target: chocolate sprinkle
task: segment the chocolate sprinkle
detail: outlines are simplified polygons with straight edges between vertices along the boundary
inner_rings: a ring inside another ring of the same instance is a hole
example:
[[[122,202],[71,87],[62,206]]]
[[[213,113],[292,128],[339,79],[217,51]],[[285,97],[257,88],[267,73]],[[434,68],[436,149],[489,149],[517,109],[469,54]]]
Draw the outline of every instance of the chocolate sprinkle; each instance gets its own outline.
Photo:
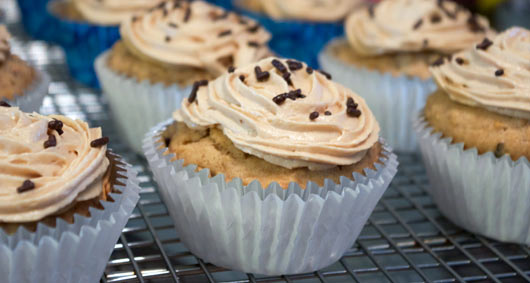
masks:
[[[234,66],[230,66],[229,68],[228,66],[228,71],[229,73],[233,73],[235,71],[235,67]]]
[[[225,10],[222,14],[218,15],[217,15],[212,19],[215,21],[221,20],[222,19],[226,19],[229,15],[229,11],[227,11]]]
[[[423,19],[420,18],[415,24],[414,23],[413,29],[416,30],[421,27],[421,26],[423,23]]]
[[[288,71],[284,64],[280,61],[276,59],[273,59],[271,63],[272,63],[273,67],[275,67],[280,73],[284,73],[288,72]]]
[[[57,141],[54,135],[52,134],[48,136],[48,140],[44,142],[44,148],[46,149],[50,147],[55,147],[57,145]]]
[[[48,123],[48,129],[57,131],[58,134],[61,135],[64,133],[62,129],[63,128],[63,124],[62,121],[55,119],[54,119]]]
[[[191,16],[191,8],[192,7],[188,6],[185,11],[185,13],[184,17],[183,22],[188,22]]]
[[[232,32],[231,30],[227,30],[220,32],[218,35],[218,37],[222,37],[230,35]]]
[[[255,70],[256,77],[259,82],[263,82],[268,80],[270,76],[270,73],[267,71],[262,71],[262,70],[258,65],[257,67],[256,65]]]
[[[358,106],[357,102],[356,104],[352,97],[348,97],[347,102],[346,104],[348,108],[357,108]]]
[[[287,93],[285,93],[275,96],[273,99],[274,102],[279,105],[283,104],[287,98],[288,98],[294,101],[295,100],[299,98],[305,98],[306,96],[301,93],[301,89],[298,89],[290,91]]]
[[[505,144],[503,143],[498,143],[496,147],[496,149],[494,153],[494,154],[497,158],[501,158],[505,153]]]
[[[240,75],[239,78],[242,82],[245,82],[245,76],[244,75]]]
[[[493,43],[492,41],[487,38],[484,38],[484,39],[481,43],[476,46],[477,49],[480,49],[486,51]]]
[[[249,41],[248,44],[248,46],[252,47],[256,47],[256,48],[260,46],[260,43],[255,41]]]
[[[312,74],[314,70],[312,70],[314,69],[308,66],[306,69],[306,71],[308,74]]]
[[[319,117],[319,113],[316,111],[315,111],[311,113],[310,114],[309,116],[310,120],[314,120],[318,118]]]
[[[444,57],[439,57],[437,60],[432,63],[433,68],[434,67],[437,67],[443,65],[445,60]]]
[[[5,101],[1,100],[3,101],[0,101],[0,107],[11,107],[11,105]]]
[[[259,30],[260,26],[259,24],[255,24],[254,26],[248,28],[247,31],[251,33],[255,33]]]
[[[471,31],[476,33],[481,32],[485,32],[485,28],[484,27],[480,25],[475,14],[471,14],[467,21],[468,26]]]
[[[283,94],[281,94],[276,96],[272,99],[273,101],[274,102],[278,105],[280,105],[284,103],[287,97],[285,93]]]
[[[287,60],[287,63],[289,70],[294,71],[295,71],[299,70],[303,68],[303,64],[300,62],[293,60]]]
[[[282,78],[289,84],[287,85],[293,86],[293,85],[292,81],[290,77],[291,77],[291,73],[285,72],[287,73],[283,73],[282,76]]]
[[[435,24],[441,22],[442,20],[441,16],[437,13],[434,13],[436,14],[431,15],[430,19],[431,23]]]
[[[502,76],[504,75],[504,71],[503,69],[499,69],[495,71],[495,76],[499,77],[497,76]]]
[[[360,117],[362,113],[361,112],[361,111],[356,108],[352,107],[348,107],[346,112],[348,116],[356,118]]]
[[[329,111],[325,111],[324,114],[327,116],[329,116],[333,114]]]
[[[333,79],[332,78],[331,74],[328,73],[322,70],[317,71],[319,72],[323,75],[329,80]]]
[[[457,64],[462,65],[465,63],[464,59],[463,59],[459,57],[458,56],[455,60]]]
[[[178,28],[178,25],[174,23],[170,22],[169,24],[168,22],[168,26],[174,28]]]
[[[201,80],[193,83],[192,89],[190,94],[188,98],[188,102],[191,104],[192,103],[196,100],[197,94],[198,89],[202,86],[204,86],[208,85],[208,81],[206,80]]]
[[[28,180],[25,180],[21,186],[17,188],[17,193],[22,193],[35,189],[35,185],[32,181]]]
[[[103,146],[109,143],[109,138],[107,137],[104,137],[91,141],[90,146],[94,148],[98,148]]]
[[[166,36],[165,38],[165,42],[170,42],[171,41],[171,37],[170,36]]]

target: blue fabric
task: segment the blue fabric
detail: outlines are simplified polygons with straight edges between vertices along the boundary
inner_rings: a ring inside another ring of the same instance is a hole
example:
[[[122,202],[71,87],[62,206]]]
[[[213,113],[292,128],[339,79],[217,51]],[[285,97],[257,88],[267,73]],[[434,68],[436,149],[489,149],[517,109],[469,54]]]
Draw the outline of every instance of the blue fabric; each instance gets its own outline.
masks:
[[[230,0],[206,0],[206,1],[216,5],[224,8],[227,9],[231,10],[233,8],[232,1]]]
[[[54,42],[55,33],[55,29],[53,27],[53,21],[47,11],[47,5],[50,0],[17,0],[18,4],[21,14],[22,22],[26,32],[36,39]]]
[[[120,39],[119,26],[100,26],[82,22],[76,22],[63,19],[51,14],[55,31],[55,36],[54,40],[65,50],[67,64],[71,74],[75,79],[91,87],[100,88],[93,65],[96,58],[103,52],[111,48],[116,41]]]
[[[260,14],[236,8],[236,10],[250,17],[255,19],[273,35],[270,45],[271,49],[279,55],[288,58],[293,58],[305,62],[315,68],[319,68],[317,57],[319,53],[328,42],[332,39],[344,35],[343,22],[333,23],[308,22],[295,20],[275,20]]]

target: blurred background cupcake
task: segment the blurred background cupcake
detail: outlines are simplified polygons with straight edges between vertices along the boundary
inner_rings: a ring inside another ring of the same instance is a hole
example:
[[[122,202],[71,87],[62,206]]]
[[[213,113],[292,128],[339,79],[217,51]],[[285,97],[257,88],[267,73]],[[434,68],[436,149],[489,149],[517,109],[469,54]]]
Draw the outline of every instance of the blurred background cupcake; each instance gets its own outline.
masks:
[[[439,89],[428,98],[425,109],[416,120],[415,126],[430,183],[430,193],[444,215],[463,228],[501,241],[530,244],[530,163],[530,89],[530,31],[516,27],[503,32],[495,38],[486,39],[466,50],[441,61],[431,69]]]
[[[194,92],[210,80],[237,67],[251,63],[270,55],[267,45],[271,35],[254,21],[203,1],[177,2],[170,1],[152,10],[141,13],[122,23],[121,30],[122,40],[118,41],[110,51],[103,54],[97,59],[96,69],[105,94],[108,98],[116,121],[134,150],[141,153],[141,143],[146,130],[171,116],[174,109],[178,108],[183,98]]]
[[[51,26],[55,35],[53,40],[64,48],[69,69],[73,77],[79,81],[92,87],[99,87],[93,66],[95,58],[102,52],[110,48],[120,38],[119,29],[119,24],[124,20],[128,18],[134,13],[154,7],[164,1],[160,0],[137,0],[133,1],[125,0],[112,0],[108,1],[92,0],[70,0],[66,1],[58,0],[49,1],[48,7],[48,11],[53,20]]]
[[[48,92],[49,78],[47,74],[32,67],[16,55],[11,52],[10,41],[10,35],[7,29],[4,25],[0,25],[0,103],[6,105],[17,106],[28,112],[38,111],[42,103],[44,98]]]
[[[354,12],[349,16],[345,24],[346,39],[332,40],[320,55],[320,62],[323,68],[333,75],[335,79],[356,91],[365,98],[380,122],[383,136],[397,151],[413,151],[418,147],[410,122],[416,112],[424,106],[426,97],[435,87],[428,69],[429,65],[436,62],[439,58],[468,47],[493,33],[486,18],[472,13],[456,3],[449,1],[423,0],[387,0],[365,9]]]
[[[100,128],[90,128],[87,123],[58,115],[44,116],[34,113],[24,113],[19,108],[0,105],[0,160],[2,192],[0,196],[0,247],[2,258],[2,282],[10,283],[27,282],[65,282],[66,278],[71,282],[96,282],[100,279],[114,246],[139,198],[139,187],[135,171],[107,149],[108,138],[104,137]]]
[[[397,171],[397,158],[379,138],[379,125],[362,97],[299,61],[274,58],[268,58],[234,70],[199,88],[194,95],[183,101],[179,110],[174,113],[174,118],[162,123],[147,134],[144,143],[144,150],[166,205],[184,244],[198,257],[215,265],[248,273],[273,275],[307,273],[323,268],[337,261],[353,244],[372,211]]]
[[[291,0],[287,1],[283,0],[233,0],[234,8],[240,12],[250,16],[258,21],[268,30],[272,33],[273,37],[271,44],[272,50],[278,54],[287,58],[293,58],[306,62],[314,68],[318,68],[318,64],[317,55],[325,44],[331,39],[343,34],[343,27],[342,23],[345,17],[352,11],[362,6],[364,2],[360,0]]]

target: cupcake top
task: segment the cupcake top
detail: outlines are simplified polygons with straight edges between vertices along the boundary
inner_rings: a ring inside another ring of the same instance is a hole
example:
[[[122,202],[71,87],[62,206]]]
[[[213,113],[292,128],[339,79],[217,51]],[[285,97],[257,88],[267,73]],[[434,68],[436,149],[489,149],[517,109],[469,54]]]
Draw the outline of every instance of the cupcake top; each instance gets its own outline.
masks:
[[[118,25],[123,21],[129,18],[134,13],[148,9],[155,6],[165,0],[86,0],[73,0],[74,5],[83,17],[90,22],[102,25]]]
[[[451,53],[462,50],[483,39],[485,35],[490,35],[494,33],[490,28],[487,18],[473,14],[453,1],[433,0],[385,0],[374,6],[355,12],[348,17],[345,26],[348,41],[355,52],[360,55],[371,56],[392,53],[431,51],[441,53]]]
[[[469,49],[456,54],[449,58],[441,58],[430,68],[437,85],[446,92],[452,100],[466,105],[482,107],[503,114],[520,118],[530,119],[530,30],[518,27],[513,27],[491,39],[487,38]]]
[[[202,81],[196,83],[189,98],[183,101],[180,109],[174,113],[175,120],[186,123],[189,128],[201,128],[217,125],[238,149],[272,163],[289,169],[306,167],[313,171],[331,168],[341,165],[349,165],[359,162],[378,140],[379,126],[368,106],[361,97],[339,84],[333,82],[327,73],[314,70],[299,61],[271,58],[267,58],[256,63],[230,71],[212,82]]]
[[[1,64],[6,61],[9,55],[10,51],[10,45],[9,43],[10,35],[7,29],[4,25],[0,25],[0,64]]]
[[[201,1],[188,2],[173,1],[163,3],[154,9],[123,22],[120,30],[123,39],[130,51],[142,57],[171,66],[180,67],[184,66],[204,69],[217,76],[225,72],[228,66],[242,66],[266,57],[271,53],[266,45],[271,35],[254,21]]]
[[[109,138],[102,138],[101,128],[91,128],[84,122],[57,115],[43,116],[36,113],[29,114],[21,111],[15,107],[10,107],[5,103],[0,103],[0,110],[0,222],[9,222],[22,223],[36,221],[50,215],[54,215],[77,202],[96,198],[102,193],[102,179],[107,169],[109,162],[106,156],[106,144]]]
[[[270,17],[276,19],[290,19],[323,22],[335,22],[343,19],[355,8],[361,5],[363,1],[357,0],[274,0],[240,0],[242,5],[256,11],[264,13]]]

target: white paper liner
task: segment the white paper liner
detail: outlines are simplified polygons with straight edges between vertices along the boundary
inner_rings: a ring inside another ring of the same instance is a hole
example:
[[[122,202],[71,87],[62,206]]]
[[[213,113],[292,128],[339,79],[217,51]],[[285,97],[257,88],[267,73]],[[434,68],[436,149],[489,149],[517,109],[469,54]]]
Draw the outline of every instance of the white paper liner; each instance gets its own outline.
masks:
[[[142,141],[146,132],[152,127],[164,120],[171,117],[173,112],[180,107],[182,99],[188,96],[191,91],[191,86],[187,87],[181,87],[176,84],[167,87],[161,83],[153,84],[148,81],[144,81],[140,82],[136,79],[127,77],[112,70],[106,64],[109,52],[107,51],[101,55],[96,59],[95,66],[96,73],[99,81],[112,109],[112,113],[114,120],[117,124],[120,131],[124,136],[130,147],[139,154],[143,154],[142,147]]]
[[[38,224],[36,232],[30,232],[24,228],[20,228],[14,235],[8,235],[0,228],[0,281],[4,283],[32,283],[84,282],[88,283],[99,282],[111,254],[120,234],[135,206],[139,198],[140,187],[135,171],[129,164],[117,165],[127,171],[119,172],[128,179],[118,178],[125,186],[114,185],[115,190],[119,190],[122,194],[112,193],[110,195],[114,202],[101,202],[105,210],[90,208],[91,217],[88,218],[77,214],[74,218],[74,223],[70,224],[58,218],[56,227],[52,228],[43,224]]]
[[[366,176],[356,173],[353,176],[356,182],[343,176],[339,185],[327,179],[323,188],[309,181],[305,190],[299,185],[292,182],[286,191],[275,182],[263,190],[259,181],[253,181],[249,186],[243,186],[240,178],[225,183],[223,174],[209,179],[207,169],[195,173],[196,166],[182,167],[183,161],[170,161],[174,155],[163,155],[167,149],[160,140],[160,135],[174,123],[169,120],[159,124],[146,134],[143,148],[162,197],[167,206],[182,241],[195,255],[218,266],[249,273],[273,275],[305,273],[315,271],[330,265],[336,261],[351,247],[361,231],[370,214],[397,172],[397,158],[388,147],[384,146],[384,152],[380,160],[382,164],[376,164],[377,171],[365,169]]]
[[[417,77],[412,77],[404,75],[395,77],[390,73],[383,73],[358,67],[342,62],[333,55],[329,47],[338,42],[336,39],[327,46],[319,55],[319,62],[322,68],[332,75],[334,81],[338,82],[351,89],[364,98],[375,116],[381,127],[381,136],[397,151],[411,152],[417,150],[417,142],[411,122],[417,112],[425,106],[427,96],[436,89],[436,85],[432,79],[424,80]]]
[[[442,133],[434,133],[422,115],[418,115],[414,123],[414,127],[417,134],[419,143],[430,184],[428,189],[434,200],[443,214],[453,222],[464,229],[501,241],[530,245],[530,162],[525,158],[521,158],[515,162],[507,155],[498,158],[491,152],[479,155],[476,148],[464,150],[464,143],[453,144],[451,138],[441,138]]]
[[[10,105],[19,107],[22,111],[30,113],[35,112],[39,112],[41,106],[45,96],[48,94],[48,88],[50,81],[50,77],[46,72],[42,71],[37,71],[37,79],[29,89],[25,91],[23,95],[16,96],[14,100],[6,100]]]

